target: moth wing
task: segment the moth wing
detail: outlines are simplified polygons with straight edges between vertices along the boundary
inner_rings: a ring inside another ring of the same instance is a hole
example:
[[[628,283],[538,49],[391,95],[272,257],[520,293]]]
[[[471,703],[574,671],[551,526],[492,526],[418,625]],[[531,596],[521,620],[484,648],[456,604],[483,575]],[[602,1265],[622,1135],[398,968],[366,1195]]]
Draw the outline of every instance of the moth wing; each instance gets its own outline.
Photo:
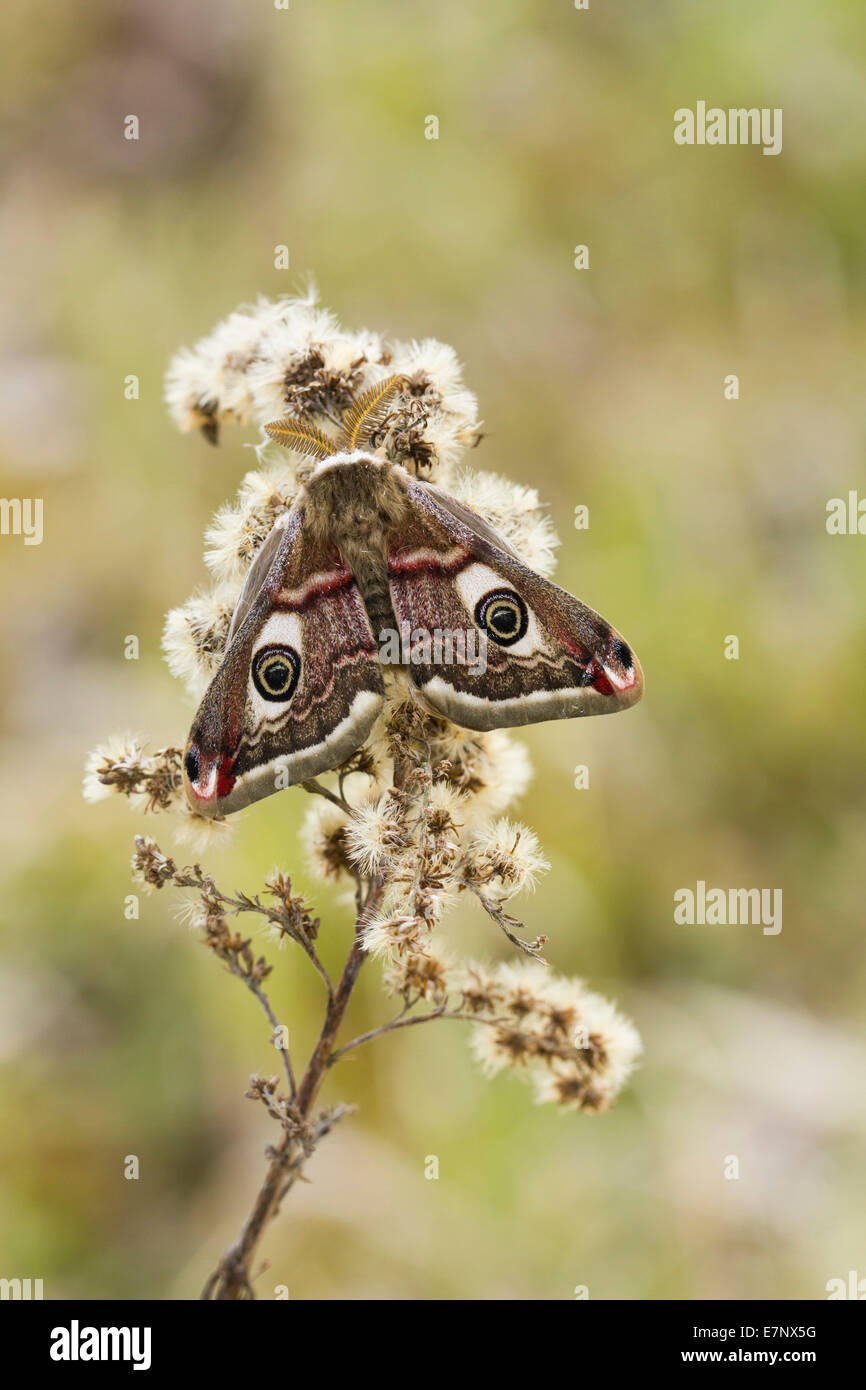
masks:
[[[450,514],[454,519],[470,529],[476,537],[487,541],[499,551],[519,561],[521,557],[513,547],[486,519],[466,505],[443,490],[425,480],[421,486],[423,492],[433,497],[442,509]]]
[[[227,651],[235,635],[239,630],[259,594],[276,559],[284,538],[284,532],[288,514],[275,523],[257,552],[246,576],[231,619],[226,644]]]
[[[357,584],[336,551],[324,547],[305,530],[300,505],[276,525],[264,543],[235,609],[231,638],[222,663],[203,698],[192,727],[184,757],[184,780],[190,804],[202,815],[228,814],[283,787],[303,782],[339,765],[364,742],[381,707],[384,689],[377,647]]]
[[[388,540],[387,554],[391,600],[398,623],[409,625],[411,649],[409,675],[426,705],[460,725],[479,730],[618,711],[640,700],[644,683],[640,664],[619,632],[585,604],[530,570],[490,526],[468,508],[420,481],[408,478],[409,522]]]

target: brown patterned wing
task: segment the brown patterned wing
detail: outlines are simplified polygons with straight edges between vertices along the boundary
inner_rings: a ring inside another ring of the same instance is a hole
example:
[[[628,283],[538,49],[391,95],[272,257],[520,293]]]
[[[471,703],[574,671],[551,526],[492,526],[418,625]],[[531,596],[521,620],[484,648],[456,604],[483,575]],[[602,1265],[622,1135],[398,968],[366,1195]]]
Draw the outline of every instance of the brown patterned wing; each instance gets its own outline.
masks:
[[[411,522],[388,540],[389,584],[392,604],[410,655],[409,674],[427,706],[457,723],[478,730],[618,711],[640,700],[644,683],[640,664],[620,634],[586,605],[528,569],[483,519],[476,528],[470,508],[411,478],[405,483],[411,506]]]
[[[377,649],[358,586],[336,551],[323,549],[304,531],[302,507],[295,507],[274,529],[263,548],[264,561],[239,600],[225,657],[198,709],[184,755],[184,781],[190,803],[202,815],[228,814],[281,788],[305,781],[340,764],[365,741],[381,705],[384,689]]]

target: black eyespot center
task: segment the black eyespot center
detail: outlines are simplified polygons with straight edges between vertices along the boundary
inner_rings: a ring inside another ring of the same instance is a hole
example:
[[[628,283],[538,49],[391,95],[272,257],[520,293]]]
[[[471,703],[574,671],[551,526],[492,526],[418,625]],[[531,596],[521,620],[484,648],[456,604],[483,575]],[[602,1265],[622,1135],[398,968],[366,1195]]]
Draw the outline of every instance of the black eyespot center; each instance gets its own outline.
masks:
[[[201,768],[200,763],[200,757],[198,749],[194,745],[189,748],[186,754],[184,761],[184,767],[188,778],[191,783],[196,783],[199,777]]]
[[[496,602],[488,611],[488,624],[496,630],[501,636],[512,636],[517,630],[520,624],[520,613],[515,605]]]
[[[630,670],[633,665],[633,658],[629,647],[621,638],[613,645],[613,652],[616,658],[626,670]]]
[[[263,665],[261,669],[263,682],[275,693],[286,688],[292,674],[291,668],[283,661],[278,659]]]
[[[479,627],[488,634],[493,641],[502,646],[509,646],[519,641],[525,635],[528,625],[528,611],[525,602],[515,591],[507,589],[492,590],[480,599],[475,608],[475,619]]]
[[[287,702],[295,691],[299,679],[301,662],[298,652],[292,647],[285,645],[263,647],[254,657],[252,668],[252,678],[256,690],[263,699],[275,702]]]

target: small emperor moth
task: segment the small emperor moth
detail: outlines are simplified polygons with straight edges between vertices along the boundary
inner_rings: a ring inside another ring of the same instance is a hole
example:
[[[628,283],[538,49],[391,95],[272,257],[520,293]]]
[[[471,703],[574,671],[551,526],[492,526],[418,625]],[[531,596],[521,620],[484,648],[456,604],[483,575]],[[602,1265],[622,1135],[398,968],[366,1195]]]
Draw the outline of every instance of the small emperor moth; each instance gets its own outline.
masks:
[[[416,697],[429,710],[469,729],[480,730],[619,711],[639,701],[644,686],[640,663],[619,633],[586,605],[532,571],[484,518],[432,484],[378,455],[369,439],[400,379],[391,377],[361,395],[344,417],[342,438],[335,440],[309,424],[286,418],[265,427],[271,437],[316,460],[290,509],[277,521],[254,560],[233,614],[224,658],[198,709],[184,753],[184,782],[191,806],[205,816],[232,812],[285,786],[307,781],[344,763],[366,740],[384,700],[383,669],[375,634],[407,624],[413,632],[475,630],[486,635],[486,669],[428,659],[410,662],[409,676]]]

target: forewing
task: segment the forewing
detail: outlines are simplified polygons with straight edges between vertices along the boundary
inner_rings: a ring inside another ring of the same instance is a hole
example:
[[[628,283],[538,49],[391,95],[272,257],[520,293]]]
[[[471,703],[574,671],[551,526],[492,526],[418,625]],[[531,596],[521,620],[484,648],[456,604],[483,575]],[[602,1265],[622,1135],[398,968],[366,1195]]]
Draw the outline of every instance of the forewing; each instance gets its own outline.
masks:
[[[585,604],[528,569],[486,522],[476,527],[469,507],[443,504],[438,491],[410,478],[405,483],[411,506],[409,523],[388,541],[389,585],[394,613],[408,638],[411,654],[409,674],[426,704],[454,722],[477,730],[613,712],[633,704],[641,697],[643,680],[639,662],[619,632]]]
[[[384,691],[377,649],[357,584],[335,549],[322,546],[303,527],[303,507],[298,505],[274,529],[262,548],[272,563],[261,565],[254,585],[245,585],[233,623],[233,633],[222,663],[202,701],[191,731],[184,759],[185,784],[191,805],[202,815],[228,814],[281,788],[308,780],[340,764],[365,741],[381,705]]]

